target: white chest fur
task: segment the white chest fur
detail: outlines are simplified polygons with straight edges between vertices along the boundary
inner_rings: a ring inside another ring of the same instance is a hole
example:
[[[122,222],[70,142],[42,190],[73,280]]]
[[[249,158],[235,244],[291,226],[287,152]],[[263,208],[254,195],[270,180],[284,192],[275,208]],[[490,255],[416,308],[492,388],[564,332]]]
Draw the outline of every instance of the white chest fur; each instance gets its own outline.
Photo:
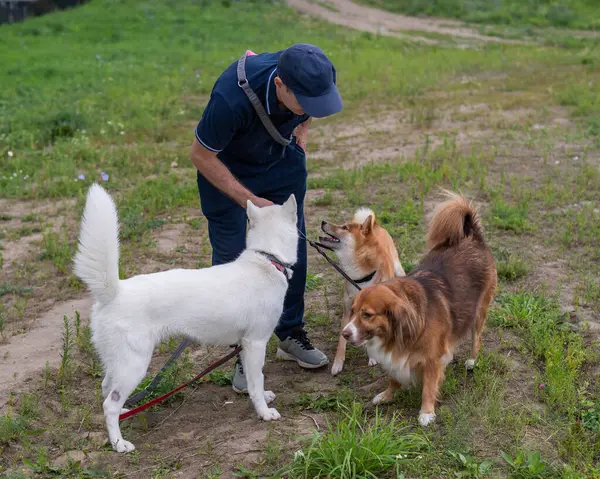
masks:
[[[381,344],[378,339],[374,339],[366,345],[367,350],[370,357],[376,360],[384,372],[385,372],[403,386],[407,386],[414,385],[416,381],[416,377],[415,372],[410,369],[408,362],[408,356],[403,356],[393,359],[391,352],[386,352],[381,346]]]

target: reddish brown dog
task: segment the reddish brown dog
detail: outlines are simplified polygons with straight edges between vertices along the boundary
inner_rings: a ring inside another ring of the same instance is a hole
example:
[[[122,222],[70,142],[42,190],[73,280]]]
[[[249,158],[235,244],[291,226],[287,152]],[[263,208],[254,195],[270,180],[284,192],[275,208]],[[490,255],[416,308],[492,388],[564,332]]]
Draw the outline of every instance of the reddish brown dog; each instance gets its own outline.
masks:
[[[418,266],[405,277],[399,277],[365,288],[356,296],[352,306],[351,321],[343,330],[343,336],[354,346],[366,346],[369,356],[375,359],[390,378],[388,388],[373,399],[374,404],[391,401],[396,388],[422,382],[422,403],[419,420],[424,427],[435,419],[435,405],[446,366],[452,359],[454,351],[470,330],[472,341],[471,354],[465,365],[468,370],[473,369],[480,345],[489,306],[493,298],[497,282],[496,266],[491,252],[484,239],[483,230],[477,210],[465,197],[448,192],[450,199],[439,205],[435,212],[427,234],[428,252]]]

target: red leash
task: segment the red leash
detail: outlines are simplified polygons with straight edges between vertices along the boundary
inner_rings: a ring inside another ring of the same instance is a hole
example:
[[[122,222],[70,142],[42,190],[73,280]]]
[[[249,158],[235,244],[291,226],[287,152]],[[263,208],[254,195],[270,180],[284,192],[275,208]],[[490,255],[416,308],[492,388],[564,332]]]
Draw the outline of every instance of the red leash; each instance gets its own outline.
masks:
[[[119,416],[119,420],[121,421],[139,413],[150,407],[162,402],[182,389],[189,386],[216,368],[223,364],[236,355],[243,349],[240,345],[224,357],[212,364],[191,380],[186,383],[181,385],[172,391],[139,406],[124,413]]]

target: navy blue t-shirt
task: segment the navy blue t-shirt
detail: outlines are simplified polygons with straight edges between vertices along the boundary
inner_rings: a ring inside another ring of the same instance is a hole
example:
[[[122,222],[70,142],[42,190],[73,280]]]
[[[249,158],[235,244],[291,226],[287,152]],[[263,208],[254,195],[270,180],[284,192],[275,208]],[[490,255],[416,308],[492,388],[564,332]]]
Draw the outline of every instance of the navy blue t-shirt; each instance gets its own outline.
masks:
[[[196,138],[205,148],[218,153],[218,158],[237,176],[253,175],[265,171],[282,159],[285,147],[274,140],[267,131],[244,92],[237,84],[237,61],[229,66],[217,80],[213,88],[209,102],[196,129]],[[297,115],[278,103],[274,81],[277,74],[277,61],[282,51],[272,53],[265,53],[246,57],[246,75],[251,87],[261,101],[272,122],[284,138],[289,138],[295,128],[308,119],[309,115]]]

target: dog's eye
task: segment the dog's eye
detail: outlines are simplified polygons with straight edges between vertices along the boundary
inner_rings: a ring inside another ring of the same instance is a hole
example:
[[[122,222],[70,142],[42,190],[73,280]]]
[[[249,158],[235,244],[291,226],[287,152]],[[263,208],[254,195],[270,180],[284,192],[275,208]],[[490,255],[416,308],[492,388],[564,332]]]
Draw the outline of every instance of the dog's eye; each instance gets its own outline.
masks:
[[[344,225],[340,228],[343,230],[347,230],[349,229],[347,225]]]
[[[373,316],[373,314],[366,312],[362,312],[363,318],[367,320],[371,319]]]

